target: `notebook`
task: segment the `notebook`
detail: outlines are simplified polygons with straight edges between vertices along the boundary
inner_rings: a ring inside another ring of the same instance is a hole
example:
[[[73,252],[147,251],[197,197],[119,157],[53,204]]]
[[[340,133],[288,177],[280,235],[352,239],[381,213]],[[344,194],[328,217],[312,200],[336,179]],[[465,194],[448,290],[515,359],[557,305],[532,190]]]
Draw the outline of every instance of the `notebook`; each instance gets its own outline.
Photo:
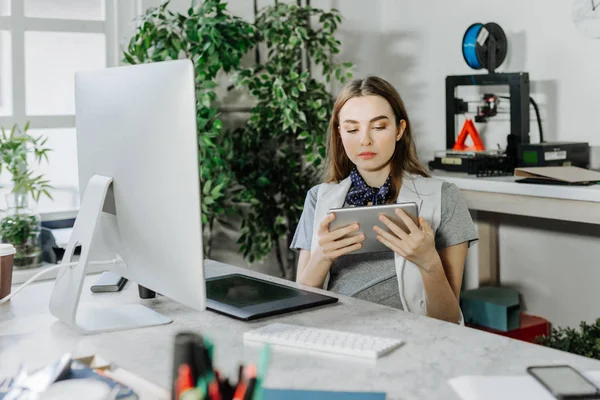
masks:
[[[516,400],[529,400],[533,399],[540,400],[555,400],[555,398],[540,384],[532,377],[528,375],[522,375],[520,376],[462,376],[450,379],[448,382],[461,399],[468,400],[484,399],[489,400],[503,400],[507,399]],[[581,372],[597,385],[600,385],[600,371]]]
[[[557,167],[544,167],[516,168],[514,171],[514,175],[518,177],[523,177],[527,183],[543,183],[558,184],[581,185],[585,185],[600,182],[600,172],[572,166],[559,166]]]

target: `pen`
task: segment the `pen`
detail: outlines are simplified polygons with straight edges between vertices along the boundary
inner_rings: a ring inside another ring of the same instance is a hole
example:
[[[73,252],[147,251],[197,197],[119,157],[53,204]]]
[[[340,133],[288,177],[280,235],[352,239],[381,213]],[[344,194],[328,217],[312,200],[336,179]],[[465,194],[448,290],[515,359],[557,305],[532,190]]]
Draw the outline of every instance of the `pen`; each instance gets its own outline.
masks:
[[[256,380],[253,395],[254,399],[258,400],[262,400],[262,384],[266,376],[270,360],[270,353],[271,349],[269,344],[266,344],[262,349],[260,355]]]
[[[247,386],[245,381],[244,378],[244,369],[243,365],[240,365],[238,373],[239,380],[233,397],[233,400],[244,400],[245,395]]]
[[[176,400],[182,392],[178,392],[179,368],[182,364],[187,364],[190,370],[192,382],[195,383],[199,376],[203,376],[203,371],[199,371],[202,366],[198,364],[198,359],[196,355],[203,346],[203,340],[201,336],[194,332],[184,331],[185,332],[180,332],[175,336],[173,353],[172,374],[172,380],[171,397]]]
[[[245,395],[246,391],[246,383],[244,382],[239,382],[237,386],[237,388],[233,397],[233,400],[244,400]]]
[[[243,400],[253,400],[256,382],[256,378],[254,377],[248,380],[247,388],[244,396]]]
[[[204,377],[209,371],[212,372],[212,368],[210,366],[210,361],[207,356],[207,350],[204,342],[205,338],[201,338],[201,339],[194,342],[193,347],[193,354],[194,372],[193,376],[195,381],[202,377]]]
[[[211,370],[213,365],[212,361],[213,359],[214,346],[212,342],[209,338],[204,338],[204,344],[207,361],[208,366],[209,366]]]
[[[244,369],[243,365],[240,364],[238,368],[238,385],[243,379],[243,369]]]
[[[176,385],[177,393],[177,399],[179,399],[181,395],[185,391],[194,387],[190,366],[186,364],[179,365],[178,371],[177,386]]]
[[[208,398],[211,400],[222,400],[220,392],[219,384],[220,383],[216,380],[209,384],[208,391]]]
[[[229,379],[226,379],[220,383],[220,390],[221,396],[223,400],[228,400],[232,399],[234,394],[234,390],[231,384],[230,383]]]
[[[243,400],[252,400],[253,398],[256,381],[256,368],[254,365],[250,365],[245,369],[247,381],[248,382]]]
[[[198,379],[196,384],[196,388],[202,395],[202,397],[206,397],[207,391],[206,387],[207,383],[207,381],[205,377],[202,377]]]

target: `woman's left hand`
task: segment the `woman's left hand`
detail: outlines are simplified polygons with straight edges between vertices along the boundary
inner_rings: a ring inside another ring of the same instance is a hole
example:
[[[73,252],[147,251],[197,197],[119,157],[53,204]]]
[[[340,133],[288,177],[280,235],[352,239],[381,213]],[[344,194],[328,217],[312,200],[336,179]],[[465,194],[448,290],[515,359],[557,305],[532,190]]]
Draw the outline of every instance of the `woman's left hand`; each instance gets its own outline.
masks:
[[[373,226],[373,230],[378,234],[377,239],[393,251],[416,265],[426,272],[431,272],[442,264],[435,247],[435,235],[429,223],[419,216],[420,229],[402,209],[399,208],[394,211],[399,216],[411,233],[406,232],[383,214],[379,218],[392,232],[388,232],[377,226]]]

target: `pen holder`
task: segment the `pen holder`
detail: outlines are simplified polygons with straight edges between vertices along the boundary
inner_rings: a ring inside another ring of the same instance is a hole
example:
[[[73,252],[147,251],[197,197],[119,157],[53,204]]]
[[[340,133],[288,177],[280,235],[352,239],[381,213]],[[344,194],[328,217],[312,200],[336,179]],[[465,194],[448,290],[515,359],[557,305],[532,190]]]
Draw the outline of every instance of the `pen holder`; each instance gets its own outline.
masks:
[[[198,352],[197,348],[204,348],[204,344],[201,336],[191,332],[180,332],[175,337],[174,344],[172,373],[171,398],[175,400],[178,400],[177,387],[178,377],[179,373],[178,370],[181,365],[188,365],[191,370],[192,377],[198,376],[198,372],[195,356]]]
[[[260,358],[258,368],[254,365],[240,366],[236,384],[222,376],[213,366],[213,346],[211,341],[207,338],[192,332],[181,332],[175,335],[173,357],[171,395],[172,400],[230,400],[234,399],[247,400],[262,399],[262,389],[261,385],[267,370],[270,353],[270,349],[268,345],[263,348]]]

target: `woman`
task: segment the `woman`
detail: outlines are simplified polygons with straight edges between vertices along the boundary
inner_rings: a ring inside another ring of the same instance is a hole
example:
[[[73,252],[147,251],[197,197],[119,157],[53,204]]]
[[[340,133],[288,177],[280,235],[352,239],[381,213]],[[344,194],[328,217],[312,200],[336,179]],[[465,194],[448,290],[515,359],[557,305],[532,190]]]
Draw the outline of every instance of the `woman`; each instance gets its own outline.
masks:
[[[303,211],[291,248],[300,251],[297,273],[297,282],[420,314],[456,323],[462,323],[459,301],[464,265],[468,248],[478,237],[464,200],[456,186],[431,177],[418,160],[407,113],[400,95],[387,81],[376,77],[352,81],[342,90],[335,103],[328,133],[326,169],[324,183],[314,187],[308,192]],[[390,228],[391,233],[374,226],[372,233],[391,251],[376,253],[350,254],[361,247],[365,234],[344,238],[349,232],[360,230],[358,225],[332,230],[328,226],[335,218],[335,214],[327,215],[328,210],[333,208],[392,203],[415,202],[419,204],[420,228],[416,226],[402,210],[395,211],[411,231],[405,232],[383,215],[380,222]]]

